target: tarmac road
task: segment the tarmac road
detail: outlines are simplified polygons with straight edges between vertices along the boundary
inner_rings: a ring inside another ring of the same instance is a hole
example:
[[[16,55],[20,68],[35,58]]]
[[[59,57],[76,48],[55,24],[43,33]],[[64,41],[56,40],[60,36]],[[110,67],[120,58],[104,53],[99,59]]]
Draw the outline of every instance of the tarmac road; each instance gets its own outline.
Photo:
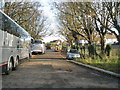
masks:
[[[120,86],[118,82],[119,82],[117,78],[114,78],[107,75],[90,69],[67,62],[64,58],[60,53],[61,52],[54,52],[50,50],[49,49],[46,53],[46,54],[37,55],[33,55],[29,62],[25,62],[21,64],[20,65],[18,69],[19,70],[14,71],[9,75],[2,75],[2,87],[5,88],[120,88],[119,86]]]

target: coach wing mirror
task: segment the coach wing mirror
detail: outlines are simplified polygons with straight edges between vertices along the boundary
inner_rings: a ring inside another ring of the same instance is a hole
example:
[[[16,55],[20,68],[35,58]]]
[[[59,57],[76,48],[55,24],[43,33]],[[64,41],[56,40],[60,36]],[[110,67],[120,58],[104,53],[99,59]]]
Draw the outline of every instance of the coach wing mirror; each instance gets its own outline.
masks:
[[[33,44],[34,43],[34,39],[31,39],[31,43]]]

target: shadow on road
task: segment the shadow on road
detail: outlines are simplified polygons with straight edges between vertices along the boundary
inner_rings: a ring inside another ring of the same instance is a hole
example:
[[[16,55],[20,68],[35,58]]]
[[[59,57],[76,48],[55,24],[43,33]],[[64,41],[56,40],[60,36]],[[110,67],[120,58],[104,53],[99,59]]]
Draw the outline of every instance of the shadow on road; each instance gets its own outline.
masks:
[[[51,49],[47,49],[46,52],[55,52],[55,51]]]
[[[52,59],[63,60],[66,58],[30,58],[33,59],[46,59],[47,60]]]

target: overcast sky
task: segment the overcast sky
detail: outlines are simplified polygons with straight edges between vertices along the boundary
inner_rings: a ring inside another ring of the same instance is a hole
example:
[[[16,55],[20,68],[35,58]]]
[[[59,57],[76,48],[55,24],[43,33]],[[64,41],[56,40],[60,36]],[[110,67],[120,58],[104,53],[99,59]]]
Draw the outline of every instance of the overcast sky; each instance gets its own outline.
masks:
[[[57,15],[55,13],[58,11],[54,9],[56,8],[53,7],[53,1],[55,0],[24,0],[27,1],[31,2],[35,1],[33,2],[39,1],[41,3],[42,7],[39,8],[43,10],[43,14],[46,18],[47,16],[47,24],[45,26],[47,29],[48,27],[47,32],[48,34],[51,33],[53,34],[49,36],[48,35],[45,37],[43,37],[43,41],[46,42],[48,42],[54,40],[58,40],[59,39],[63,41],[64,40],[66,39],[58,33],[59,29],[57,26],[60,24],[58,24]],[[6,2],[7,1],[11,1],[9,2],[14,1],[18,1],[18,2],[22,0],[1,0],[0,0],[3,4],[4,1]],[[2,5],[0,2],[0,7]]]
[[[48,18],[47,21],[49,27],[48,32],[48,33],[52,33],[52,35],[50,36],[44,37],[43,40],[45,42],[49,42],[50,41],[59,39],[63,41],[64,40],[65,40],[63,36],[60,35],[58,31],[59,31],[59,28],[56,26],[60,25],[58,24],[57,15],[55,13],[58,11],[56,10],[55,9],[52,4],[52,3],[54,3],[49,0],[40,0],[41,4],[42,4],[42,8],[41,8],[43,11],[43,15],[47,17]]]

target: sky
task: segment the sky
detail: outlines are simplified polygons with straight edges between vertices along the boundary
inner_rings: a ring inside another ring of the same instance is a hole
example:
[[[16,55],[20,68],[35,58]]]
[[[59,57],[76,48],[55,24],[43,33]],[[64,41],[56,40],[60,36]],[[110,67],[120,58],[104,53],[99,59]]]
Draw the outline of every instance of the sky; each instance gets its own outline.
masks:
[[[55,13],[58,11],[54,9],[56,8],[54,8],[51,1],[49,0],[40,0],[42,7],[40,7],[43,11],[43,15],[48,18],[47,21],[49,27],[50,28],[46,30],[48,31],[46,32],[51,33],[53,34],[49,36],[48,35],[45,37],[43,37],[43,41],[45,42],[49,42],[53,40],[58,40],[59,39],[63,41],[66,39],[61,35],[59,33],[59,28],[56,26],[60,26],[59,25],[57,18],[57,15]]]
[[[49,42],[53,40],[58,40],[59,39],[63,41],[65,40],[65,37],[59,34],[59,28],[56,26],[59,26],[59,21],[58,23],[59,19],[58,21],[57,16],[55,13],[58,11],[53,7],[53,4],[52,6],[53,1],[67,1],[65,0],[25,0],[28,1],[39,1],[41,3],[42,7],[39,8],[43,10],[43,15],[48,18],[47,21],[48,25],[45,26],[49,26],[47,30],[47,32],[48,34],[51,33],[53,34],[49,36],[50,35],[48,35],[45,37],[43,37],[43,41],[45,42]],[[3,0],[2,0],[0,1],[5,1]],[[16,0],[15,0],[13,1],[18,1]],[[10,1],[12,0],[8,0]],[[17,0],[19,1],[21,0]],[[89,0],[91,1],[93,0]]]
[[[55,0],[24,0],[27,1],[31,2],[35,1],[33,2],[39,1],[41,3],[42,7],[40,7],[40,11],[42,8],[43,12],[43,14],[46,18],[47,16],[47,24],[44,26],[49,29],[47,29],[47,34],[51,34],[52,35],[47,35],[47,36],[42,38],[44,42],[49,42],[54,40],[58,40],[58,39],[62,41],[66,40],[65,39],[62,35],[59,34],[59,28],[56,26],[59,26],[57,18],[57,15],[55,13],[58,11],[54,9],[56,8],[53,7],[53,1]],[[1,0],[2,2],[7,1],[17,1],[15,2],[19,1],[18,2],[22,0]],[[1,6],[1,2],[0,4]]]
[[[57,18],[57,15],[55,14],[57,11],[57,9],[56,11],[52,5],[52,1],[54,1],[54,0],[50,1],[52,0],[40,0],[40,1],[43,6],[43,8],[42,8],[44,12],[44,14],[47,18],[48,16],[48,22],[52,23],[51,24],[49,28],[49,32],[53,32],[53,35],[45,37],[43,39],[44,42],[48,42],[54,40],[60,39],[60,40],[64,41],[65,39],[63,36],[58,33],[59,29],[57,26],[59,26]],[[113,29],[111,29],[115,31],[117,30]],[[89,1],[93,1],[95,0],[91,0]],[[50,9],[53,8],[52,10]],[[67,0],[63,0],[65,1]],[[58,0],[55,0],[56,1]]]

